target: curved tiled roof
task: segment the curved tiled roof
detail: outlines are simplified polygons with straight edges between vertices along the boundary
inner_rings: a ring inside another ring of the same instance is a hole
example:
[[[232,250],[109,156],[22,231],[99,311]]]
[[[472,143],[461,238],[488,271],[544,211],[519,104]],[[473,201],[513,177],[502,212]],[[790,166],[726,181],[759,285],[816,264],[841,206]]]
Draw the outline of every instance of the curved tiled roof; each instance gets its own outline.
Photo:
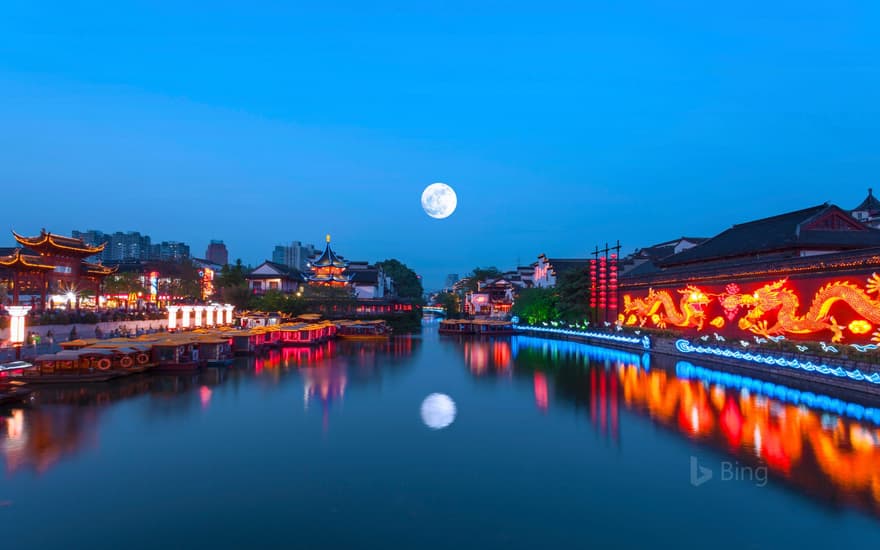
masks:
[[[330,245],[330,237],[328,234],[327,236],[325,249],[321,255],[311,261],[309,265],[316,267],[334,267],[343,268],[348,267],[349,262],[335,254]]]
[[[867,197],[855,208],[851,211],[855,212],[858,211],[862,211],[870,213],[880,213],[880,200],[879,200],[873,196],[873,189],[869,187]]]
[[[736,225],[694,247],[662,259],[657,264],[662,267],[667,267],[693,263],[712,262],[736,258],[755,258],[763,255],[806,250],[845,250],[880,246],[880,231],[864,225],[836,206],[825,203],[816,206]]]
[[[79,255],[88,256],[99,253],[104,250],[106,243],[96,246],[91,246],[87,244],[81,239],[58,235],[41,230],[40,235],[36,237],[26,237],[12,231],[15,240],[24,246],[29,247],[39,252],[46,250],[55,250],[61,252],[72,252]]]
[[[41,269],[49,271],[53,270],[55,266],[44,263],[40,256],[24,254],[21,248],[16,248],[12,254],[0,257],[0,266],[8,268],[21,266],[22,267],[37,269]]]

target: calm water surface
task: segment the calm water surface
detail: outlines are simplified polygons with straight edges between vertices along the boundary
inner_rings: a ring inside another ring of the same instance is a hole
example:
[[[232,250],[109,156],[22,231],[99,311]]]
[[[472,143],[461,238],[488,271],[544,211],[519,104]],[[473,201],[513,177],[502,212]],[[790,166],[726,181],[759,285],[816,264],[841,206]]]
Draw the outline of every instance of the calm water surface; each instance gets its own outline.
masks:
[[[880,538],[880,427],[832,412],[837,404],[812,393],[805,407],[803,389],[780,388],[719,374],[707,365],[692,365],[577,344],[524,337],[478,340],[441,337],[430,326],[420,337],[400,337],[384,344],[336,342],[314,349],[288,349],[191,376],[144,376],[98,387],[41,389],[31,407],[0,412],[0,450],[5,466],[0,488],[1,548],[151,548],[159,545],[234,546],[257,544],[288,547],[503,548],[672,546],[710,548],[839,547],[870,544]],[[422,423],[420,405],[433,392],[447,393],[457,404],[457,417],[447,429],[431,430]]]

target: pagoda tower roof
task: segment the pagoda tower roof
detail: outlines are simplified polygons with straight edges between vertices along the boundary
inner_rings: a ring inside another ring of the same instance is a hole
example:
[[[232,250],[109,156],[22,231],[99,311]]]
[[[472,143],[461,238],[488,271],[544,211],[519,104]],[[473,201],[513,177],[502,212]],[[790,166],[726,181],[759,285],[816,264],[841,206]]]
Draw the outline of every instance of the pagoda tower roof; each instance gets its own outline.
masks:
[[[329,267],[346,268],[350,263],[337,255],[331,248],[330,243],[331,238],[329,234],[326,237],[326,247],[322,254],[310,262],[310,265],[314,267]]]
[[[868,212],[869,214],[873,214],[880,213],[880,202],[873,194],[873,189],[869,187],[867,197],[855,208],[852,210],[853,212],[860,211]]]
[[[82,239],[54,234],[46,231],[43,229],[38,237],[26,237],[12,231],[15,239],[18,243],[35,251],[41,255],[62,255],[80,257],[88,257],[99,253],[104,250],[106,243],[96,246],[92,246],[85,243]]]

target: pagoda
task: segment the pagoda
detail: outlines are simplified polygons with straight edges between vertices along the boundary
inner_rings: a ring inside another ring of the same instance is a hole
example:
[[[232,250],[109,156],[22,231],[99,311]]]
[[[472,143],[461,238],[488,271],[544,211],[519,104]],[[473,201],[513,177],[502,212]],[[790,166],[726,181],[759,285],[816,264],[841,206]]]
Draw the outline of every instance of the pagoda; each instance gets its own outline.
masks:
[[[346,271],[350,263],[332,251],[330,244],[331,239],[329,233],[326,237],[326,247],[322,254],[316,258],[310,261],[308,265],[312,272],[308,277],[308,282],[313,285],[335,287],[340,287],[349,286],[351,277]]]
[[[62,236],[47,232],[43,229],[38,237],[26,237],[13,232],[14,238],[21,247],[9,250],[7,255],[0,254],[0,282],[6,282],[11,291],[13,304],[18,304],[22,294],[39,295],[41,307],[46,308],[48,293],[57,291],[63,287],[72,288],[93,287],[97,297],[104,278],[116,270],[97,263],[87,262],[86,258],[98,254],[104,249],[105,245],[92,246],[77,238]]]

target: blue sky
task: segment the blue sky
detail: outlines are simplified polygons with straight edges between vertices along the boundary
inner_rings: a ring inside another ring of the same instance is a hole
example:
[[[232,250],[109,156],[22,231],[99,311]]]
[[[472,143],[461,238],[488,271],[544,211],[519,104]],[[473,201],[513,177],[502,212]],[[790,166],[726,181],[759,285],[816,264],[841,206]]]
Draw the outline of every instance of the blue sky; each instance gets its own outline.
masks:
[[[0,14],[0,177],[7,202],[0,230],[69,232],[74,229],[138,230],[158,240],[185,240],[200,255],[211,238],[225,239],[233,256],[255,264],[270,255],[273,245],[294,239],[320,244],[329,231],[339,252],[352,259],[400,258],[425,276],[427,287],[439,286],[447,272],[465,273],[477,264],[509,267],[534,260],[537,255],[582,256],[596,244],[620,239],[626,250],[682,235],[709,236],[737,222],[828,201],[852,208],[871,186],[880,187],[880,13],[877,2],[822,1],[742,2],[727,6],[695,1],[559,2],[355,2],[329,10],[317,2],[87,3],[4,2]],[[422,188],[435,180],[450,183],[459,195],[459,210],[448,220],[431,220],[418,207]]]

